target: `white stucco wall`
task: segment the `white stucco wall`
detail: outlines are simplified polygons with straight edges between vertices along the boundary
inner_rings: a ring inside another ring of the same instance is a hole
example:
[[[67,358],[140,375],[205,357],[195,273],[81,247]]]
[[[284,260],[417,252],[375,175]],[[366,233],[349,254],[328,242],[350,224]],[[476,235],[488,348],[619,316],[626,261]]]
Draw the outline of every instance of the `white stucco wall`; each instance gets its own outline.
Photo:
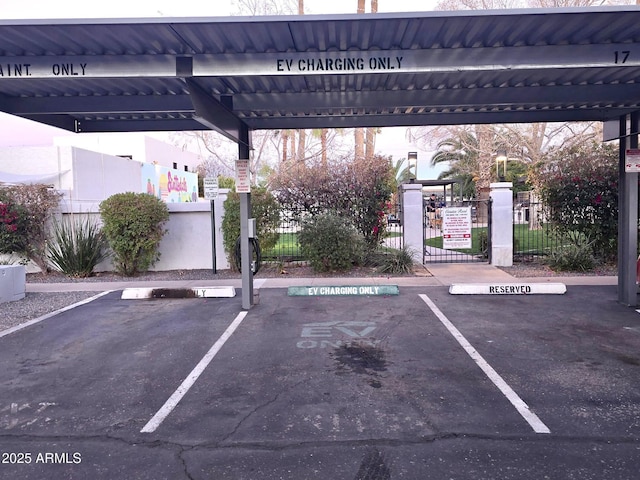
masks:
[[[145,152],[144,139],[143,135],[131,133],[84,133],[70,136],[58,137],[54,138],[53,143],[57,146],[65,146],[76,147],[113,156],[131,156],[133,160],[144,162]]]
[[[54,139],[54,145],[61,146],[73,146],[113,156],[130,156],[134,160],[139,162],[154,163],[172,169],[175,162],[178,170],[184,171],[185,164],[189,172],[195,172],[196,168],[201,162],[201,157],[193,152],[184,151],[175,146],[154,138],[136,133],[101,133],[99,134],[78,134],[71,136],[60,137]]]
[[[57,147],[45,147],[8,147],[0,149],[0,172],[4,172],[19,175],[35,175],[51,177],[51,184],[58,190],[68,190],[73,188],[73,159],[70,148],[60,149]]]
[[[99,202],[116,193],[129,192],[142,192],[141,163],[128,159],[71,147],[72,161],[74,176],[73,190],[69,194],[70,201],[91,202]]]
[[[0,171],[22,175],[54,174],[53,186],[64,194],[60,207],[60,217],[72,215],[80,216],[88,215],[100,223],[99,203],[113,194],[129,191],[142,193],[141,162],[69,146],[48,147],[13,147],[0,149]],[[212,268],[211,224],[210,201],[202,201],[195,203],[168,203],[170,218],[166,226],[168,231],[160,245],[161,258],[152,270],[197,269]],[[223,207],[228,191],[222,188],[215,203],[216,223],[216,268],[223,270],[230,268],[224,251],[221,227],[224,212]],[[112,263],[108,260],[98,265],[96,271],[113,271]],[[35,265],[28,265],[27,272],[39,271]],[[158,148],[165,144],[150,142]]]
[[[145,157],[144,161],[148,163],[155,163],[168,168],[172,168],[175,161],[177,170],[184,171],[186,165],[189,172],[195,172],[197,167],[201,162],[200,156],[194,153],[188,151],[184,151],[174,146],[150,137],[144,137],[144,141]]]
[[[151,270],[160,271],[186,269],[212,269],[212,245],[210,201],[194,203],[181,203],[167,204],[171,216],[166,226],[167,232],[163,238],[160,247],[161,258]],[[216,227],[216,269],[224,270],[230,268],[224,250],[221,226],[223,214],[223,203],[226,198],[226,192],[215,201]]]

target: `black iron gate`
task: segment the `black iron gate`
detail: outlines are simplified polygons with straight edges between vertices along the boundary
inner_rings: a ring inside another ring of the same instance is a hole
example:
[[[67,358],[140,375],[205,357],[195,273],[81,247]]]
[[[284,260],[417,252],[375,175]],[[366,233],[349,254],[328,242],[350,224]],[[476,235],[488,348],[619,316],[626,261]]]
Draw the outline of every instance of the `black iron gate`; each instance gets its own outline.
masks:
[[[424,263],[440,262],[445,263],[456,263],[489,262],[491,232],[490,234],[491,216],[491,199],[466,201],[451,208],[461,209],[469,209],[471,221],[471,230],[470,235],[471,245],[464,248],[458,248],[454,245],[458,243],[448,235],[450,225],[444,225],[446,231],[443,236],[443,219],[447,206],[437,204],[435,209],[429,208],[429,204],[425,205],[423,225],[424,239],[424,252],[423,259]]]

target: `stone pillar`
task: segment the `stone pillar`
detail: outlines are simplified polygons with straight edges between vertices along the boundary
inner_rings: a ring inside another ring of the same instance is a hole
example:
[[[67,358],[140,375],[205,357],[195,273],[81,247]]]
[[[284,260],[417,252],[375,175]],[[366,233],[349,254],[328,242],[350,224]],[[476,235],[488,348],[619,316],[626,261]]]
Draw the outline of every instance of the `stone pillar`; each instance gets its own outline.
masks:
[[[424,233],[423,220],[424,216],[423,209],[422,184],[405,183],[401,185],[402,189],[402,220],[404,239],[404,245],[412,251],[414,255],[414,261],[422,263],[424,259]]]
[[[490,185],[491,190],[490,195],[492,201],[491,228],[491,264],[495,266],[513,266],[513,203],[512,182],[497,182]]]

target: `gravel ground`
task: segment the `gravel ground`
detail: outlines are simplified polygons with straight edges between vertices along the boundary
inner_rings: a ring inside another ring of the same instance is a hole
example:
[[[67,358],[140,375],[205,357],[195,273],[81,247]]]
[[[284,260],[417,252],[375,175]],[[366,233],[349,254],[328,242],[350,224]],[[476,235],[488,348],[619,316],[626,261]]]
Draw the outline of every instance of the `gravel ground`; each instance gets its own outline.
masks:
[[[27,293],[23,300],[1,303],[0,332],[12,327],[55,311],[94,296],[97,292],[66,292],[64,293]],[[158,272],[148,272],[132,278],[126,277],[110,272],[102,272],[88,278],[82,279],[71,278],[58,273],[43,274],[27,274],[27,283],[56,283],[93,282],[155,280],[205,280],[242,278],[239,273],[228,270],[220,270],[214,275],[210,269],[178,270]],[[308,266],[293,264],[280,268],[271,266],[263,267],[255,278],[293,277],[298,278],[319,277],[376,277],[382,275],[372,268],[360,267],[347,272],[337,272],[320,274],[316,273]],[[541,264],[520,262],[511,267],[501,267],[504,271],[515,277],[542,277],[588,275],[617,275],[616,266],[601,267],[591,272],[555,272]],[[428,265],[426,270],[418,266],[413,275],[428,276]],[[391,277],[405,276],[407,275],[391,275]]]
[[[0,317],[0,332],[25,322],[42,316],[81,301],[96,295],[97,292],[72,292],[58,293],[26,293],[25,298],[17,301],[7,302],[0,304],[2,313]]]

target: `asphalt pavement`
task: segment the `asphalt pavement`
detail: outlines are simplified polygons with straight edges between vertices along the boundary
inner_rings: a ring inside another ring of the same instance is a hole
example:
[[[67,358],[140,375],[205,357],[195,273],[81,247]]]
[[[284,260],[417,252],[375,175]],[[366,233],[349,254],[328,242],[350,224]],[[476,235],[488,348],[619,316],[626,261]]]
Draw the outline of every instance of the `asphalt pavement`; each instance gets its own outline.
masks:
[[[450,295],[451,283],[526,283],[488,265],[438,265],[429,269],[434,276],[380,279],[256,279],[261,302],[248,311],[241,309],[241,297],[121,300],[120,285],[108,284],[110,293],[0,338],[0,467],[0,478],[25,479],[345,479],[354,480],[421,479],[635,479],[640,468],[640,313],[617,302],[616,287],[611,277],[570,279],[564,295]],[[96,284],[31,284],[28,288],[96,288]],[[381,286],[398,285],[397,294],[376,295]],[[289,287],[302,287],[317,295],[296,296]],[[189,288],[202,285],[163,282],[163,287]],[[364,288],[331,289],[326,286],[368,286]]]

